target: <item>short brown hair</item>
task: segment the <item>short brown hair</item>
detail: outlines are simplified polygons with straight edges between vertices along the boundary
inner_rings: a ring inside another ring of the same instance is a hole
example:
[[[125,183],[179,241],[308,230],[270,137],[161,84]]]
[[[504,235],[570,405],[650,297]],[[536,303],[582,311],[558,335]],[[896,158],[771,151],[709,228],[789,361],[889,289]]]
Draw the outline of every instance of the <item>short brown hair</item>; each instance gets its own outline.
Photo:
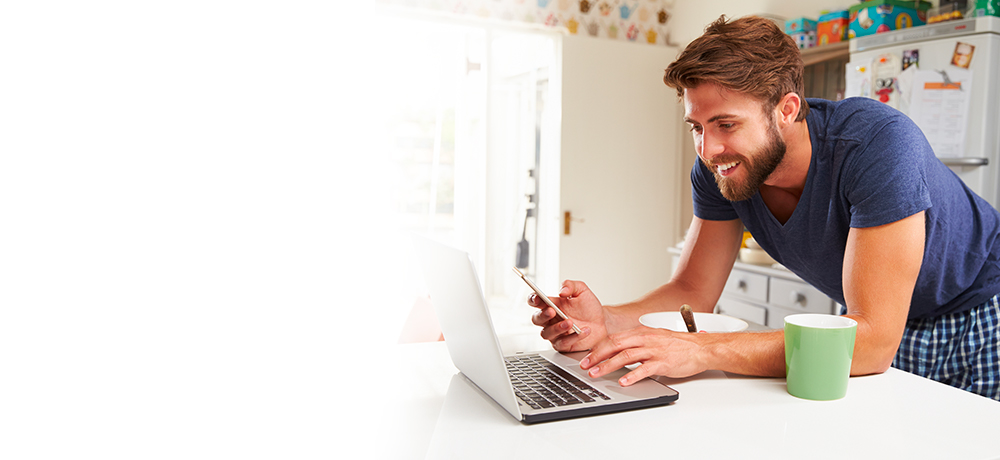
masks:
[[[782,31],[772,20],[754,16],[750,16],[728,21],[725,16],[721,17],[706,28],[704,34],[690,43],[675,61],[668,66],[663,81],[669,86],[676,89],[679,97],[683,97],[685,89],[708,83],[717,84],[731,91],[747,94],[774,107],[787,93],[795,92],[802,101],[796,121],[802,121],[808,112],[808,105],[804,98],[803,63],[800,52],[793,39]]]

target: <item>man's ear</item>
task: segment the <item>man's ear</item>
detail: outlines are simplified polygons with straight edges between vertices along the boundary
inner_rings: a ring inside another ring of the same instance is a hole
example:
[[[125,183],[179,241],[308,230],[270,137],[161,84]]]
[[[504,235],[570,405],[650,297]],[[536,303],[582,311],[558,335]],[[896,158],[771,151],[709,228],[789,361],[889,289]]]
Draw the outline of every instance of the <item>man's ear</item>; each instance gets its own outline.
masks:
[[[779,118],[779,123],[786,126],[790,125],[795,122],[802,104],[801,98],[795,92],[789,92],[779,102],[776,108],[777,114]]]

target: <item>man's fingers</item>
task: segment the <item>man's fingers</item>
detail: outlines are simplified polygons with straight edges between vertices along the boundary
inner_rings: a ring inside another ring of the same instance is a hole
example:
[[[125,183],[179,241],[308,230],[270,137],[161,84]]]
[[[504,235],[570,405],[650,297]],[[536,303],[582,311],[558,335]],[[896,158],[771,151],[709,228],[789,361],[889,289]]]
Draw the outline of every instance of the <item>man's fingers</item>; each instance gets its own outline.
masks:
[[[532,316],[532,321],[534,325],[539,326],[546,326],[556,315],[555,311],[551,308],[544,308],[536,312]]]
[[[588,372],[591,377],[597,378],[618,370],[628,365],[639,363],[650,359],[651,357],[647,352],[648,350],[640,348],[626,348],[605,361],[595,366],[591,367]]]
[[[619,384],[624,387],[629,386],[653,374],[651,366],[640,364],[639,366],[619,379]]]
[[[540,300],[536,294],[533,293],[528,296],[527,303],[531,306],[540,308],[544,306],[543,302]]]
[[[553,346],[557,351],[564,352],[569,352],[582,351],[590,348],[582,342],[590,336],[591,329],[587,327],[582,328],[580,334],[571,333],[567,320],[559,324],[567,324],[566,328],[566,332],[562,338],[553,342]]]
[[[587,369],[600,364],[602,368],[598,372],[602,375],[632,363],[636,362],[634,347],[642,347],[642,342],[635,329],[610,335],[594,347],[591,352],[581,362],[581,368]]]
[[[565,280],[562,285],[561,289],[558,294],[561,297],[576,297],[584,293],[588,289],[585,283],[580,281],[570,280]]]
[[[571,327],[569,321],[559,321],[559,322],[546,326],[541,333],[541,337],[546,340],[552,341],[571,332]]]
[[[548,308],[548,304],[536,294],[530,294],[526,302],[531,306],[542,309]]]

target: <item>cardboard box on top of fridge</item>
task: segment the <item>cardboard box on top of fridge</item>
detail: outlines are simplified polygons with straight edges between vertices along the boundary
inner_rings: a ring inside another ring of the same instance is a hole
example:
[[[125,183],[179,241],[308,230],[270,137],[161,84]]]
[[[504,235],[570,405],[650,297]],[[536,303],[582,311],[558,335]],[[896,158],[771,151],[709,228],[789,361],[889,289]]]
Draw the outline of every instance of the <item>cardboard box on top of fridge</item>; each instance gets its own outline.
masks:
[[[849,22],[849,12],[846,10],[840,10],[821,15],[818,20],[817,29],[818,44],[823,45],[840,42],[846,39]]]
[[[853,38],[927,24],[927,11],[931,6],[931,2],[923,1],[875,0],[858,4],[849,8],[850,18],[848,37]]]
[[[799,49],[808,49],[817,46],[817,33],[814,31],[810,31],[806,32],[802,32],[790,34],[790,36],[795,42]]]
[[[793,34],[814,31],[816,31],[817,23],[818,21],[803,17],[792,19],[785,21],[785,33],[790,35]]]

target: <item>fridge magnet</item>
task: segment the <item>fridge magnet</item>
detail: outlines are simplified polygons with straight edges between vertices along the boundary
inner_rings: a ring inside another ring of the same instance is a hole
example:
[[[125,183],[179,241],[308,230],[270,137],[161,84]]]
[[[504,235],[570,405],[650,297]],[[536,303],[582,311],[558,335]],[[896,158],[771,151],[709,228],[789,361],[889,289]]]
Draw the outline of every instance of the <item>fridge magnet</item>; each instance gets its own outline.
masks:
[[[956,45],[951,62],[952,65],[963,68],[969,68],[975,48],[973,45],[961,42],[957,42]]]
[[[905,70],[911,66],[917,66],[919,69],[919,50],[915,49],[913,50],[904,50],[902,53],[902,70]]]
[[[901,64],[898,55],[889,53],[878,56],[874,61],[872,67],[872,85],[873,93],[872,97],[894,108],[898,108],[898,95],[897,79],[901,71]]]

